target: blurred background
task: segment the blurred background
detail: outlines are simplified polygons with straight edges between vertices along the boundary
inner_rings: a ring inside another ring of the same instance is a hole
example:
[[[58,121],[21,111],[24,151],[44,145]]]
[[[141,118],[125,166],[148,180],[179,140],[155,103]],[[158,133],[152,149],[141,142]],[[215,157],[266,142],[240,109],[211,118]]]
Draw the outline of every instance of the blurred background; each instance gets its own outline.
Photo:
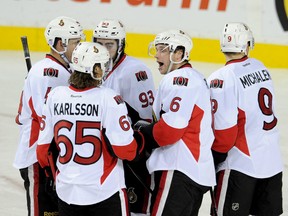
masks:
[[[27,36],[30,50],[32,63],[42,59],[49,50],[44,37],[44,29],[49,22],[58,16],[69,16],[79,21],[85,29],[86,41],[91,41],[93,30],[101,19],[108,18],[119,19],[125,26],[127,33],[127,40],[126,53],[144,61],[153,72],[156,89],[162,77],[157,70],[158,66],[153,59],[148,56],[147,51],[149,42],[153,40],[156,34],[169,29],[180,29],[187,32],[192,38],[194,46],[191,52],[191,62],[194,68],[202,73],[207,77],[213,72],[225,64],[224,56],[220,51],[219,38],[225,22],[245,22],[253,32],[256,44],[250,55],[262,61],[268,68],[272,75],[276,94],[276,108],[280,131],[280,145],[282,152],[284,164],[283,187],[283,194],[284,216],[288,216],[288,150],[287,146],[288,138],[287,128],[288,118],[287,102],[288,88],[288,0],[244,0],[240,1],[230,0],[85,0],[9,0],[1,2],[0,15],[0,63],[1,69],[0,84],[0,96],[1,100],[0,113],[0,215],[11,216],[18,216],[27,215],[25,193],[19,171],[12,166],[18,141],[18,128],[14,120],[17,113],[20,95],[27,72],[20,37]],[[200,211],[199,216],[209,215],[211,199],[209,193],[206,193]]]

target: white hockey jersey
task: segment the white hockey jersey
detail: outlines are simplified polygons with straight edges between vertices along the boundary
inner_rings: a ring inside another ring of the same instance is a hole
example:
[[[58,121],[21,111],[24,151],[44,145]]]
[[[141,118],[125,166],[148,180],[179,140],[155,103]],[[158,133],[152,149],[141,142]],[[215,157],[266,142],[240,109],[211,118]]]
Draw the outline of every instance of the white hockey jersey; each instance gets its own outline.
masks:
[[[20,134],[18,146],[16,153],[15,159],[13,164],[15,168],[22,169],[20,168],[25,168],[37,162],[36,153],[37,140],[38,138],[40,121],[42,114],[42,108],[44,104],[48,94],[54,87],[59,86],[67,86],[70,75],[70,71],[61,63],[51,55],[47,54],[45,58],[34,64],[30,70],[25,82],[20,101],[18,113],[16,121],[19,125],[20,130]]]
[[[219,170],[228,169],[236,170],[256,178],[265,178],[270,177],[282,171],[282,165],[281,156],[279,148],[279,132],[277,126],[277,117],[275,111],[275,97],[271,75],[266,67],[256,59],[244,57],[243,59],[229,61],[226,65],[210,75],[209,79],[213,110],[215,118],[215,140],[212,148],[216,151],[225,153],[229,152],[225,162],[220,165]]]
[[[137,122],[139,118],[147,121],[152,122],[152,106],[154,101],[155,89],[153,78],[151,71],[139,60],[129,56],[124,55],[114,67],[112,71],[106,76],[103,86],[110,88],[114,90],[121,95],[124,100],[133,110],[133,111],[128,107],[129,116],[132,120],[133,124]]]
[[[104,87],[96,88],[90,88],[83,90],[78,90],[72,87],[60,86],[49,93],[47,103],[44,107],[43,111],[43,115],[37,150],[37,157],[39,162],[42,167],[48,166],[47,157],[48,149],[53,136],[60,150],[57,162],[58,173],[56,179],[56,190],[59,198],[69,204],[84,205],[88,205],[100,202],[108,198],[121,189],[125,187],[124,175],[122,159],[131,160],[135,158],[137,149],[137,144],[133,136],[133,131],[128,120],[127,109],[122,98],[112,90]],[[110,143],[104,139],[104,132]]]
[[[153,107],[158,122],[153,126],[153,137],[161,147],[154,149],[147,162],[147,166],[150,173],[159,170],[178,170],[185,174],[200,185],[208,186],[212,186],[216,184],[215,172],[211,149],[214,138],[212,127],[212,116],[209,89],[205,79],[202,75],[192,68],[190,64],[186,64],[180,68],[165,75],[161,81],[155,99]]]

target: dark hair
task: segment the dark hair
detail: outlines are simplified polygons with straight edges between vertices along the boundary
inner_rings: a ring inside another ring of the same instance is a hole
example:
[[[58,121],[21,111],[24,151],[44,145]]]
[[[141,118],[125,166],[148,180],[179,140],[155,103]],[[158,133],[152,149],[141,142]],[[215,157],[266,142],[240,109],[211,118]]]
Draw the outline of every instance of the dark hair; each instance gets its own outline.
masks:
[[[175,53],[180,50],[182,51],[182,55],[181,59],[183,59],[185,54],[185,47],[183,46],[177,46],[177,47],[174,52]]]
[[[71,75],[69,79],[69,83],[73,86],[78,89],[83,89],[87,88],[96,87],[100,85],[100,81],[93,79],[90,74],[86,73],[78,72],[79,71],[74,71]]]

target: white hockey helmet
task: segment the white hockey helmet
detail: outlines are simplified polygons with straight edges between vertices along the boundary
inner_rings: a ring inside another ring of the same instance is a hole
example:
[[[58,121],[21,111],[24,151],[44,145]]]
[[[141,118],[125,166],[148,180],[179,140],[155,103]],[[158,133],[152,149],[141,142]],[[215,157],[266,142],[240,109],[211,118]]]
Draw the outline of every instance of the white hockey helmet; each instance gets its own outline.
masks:
[[[188,34],[181,30],[170,30],[157,34],[153,42],[150,43],[149,50],[149,55],[154,56],[155,52],[155,50],[153,51],[154,47],[155,47],[159,44],[164,44],[168,46],[170,52],[175,52],[176,48],[181,46],[185,48],[184,53],[184,55],[182,61],[187,60],[189,60],[190,53],[192,49],[193,45],[193,44],[192,40]]]
[[[96,27],[93,32],[93,42],[97,42],[97,39],[113,39],[118,41],[118,47],[117,54],[118,52],[117,59],[124,50],[125,46],[126,32],[124,26],[120,21],[116,20],[105,19],[101,21],[100,21],[98,25]]]
[[[71,66],[74,71],[76,71],[84,73],[91,74],[91,77],[97,80],[102,80],[104,73],[110,72],[109,71],[110,67],[110,56],[108,51],[105,47],[98,43],[90,42],[80,42],[76,47],[73,52],[72,55],[72,62]],[[103,73],[101,78],[98,78],[94,77],[93,72],[95,64],[100,64],[101,70],[102,68]]]
[[[81,40],[85,40],[85,35],[83,32],[83,28],[80,24],[79,22],[72,18],[63,16],[61,16],[52,20],[47,26],[45,30],[45,37],[48,44],[53,50],[60,54],[64,53],[67,51],[67,47],[69,39],[75,39],[80,38]],[[62,41],[65,50],[61,53],[54,48],[53,46],[56,38],[60,38]]]
[[[252,50],[254,47],[254,40],[252,32],[246,24],[242,23],[233,22],[231,23],[225,23],[224,27],[220,41],[221,51],[224,52],[232,52],[239,53],[243,52],[247,55],[246,50],[248,45]]]

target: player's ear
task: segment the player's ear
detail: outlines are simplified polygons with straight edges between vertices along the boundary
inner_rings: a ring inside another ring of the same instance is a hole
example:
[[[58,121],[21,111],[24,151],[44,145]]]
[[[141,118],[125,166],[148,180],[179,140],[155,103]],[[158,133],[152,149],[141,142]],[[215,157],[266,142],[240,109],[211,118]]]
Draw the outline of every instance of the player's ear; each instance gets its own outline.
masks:
[[[175,57],[177,62],[182,60],[184,56],[184,52],[183,49],[177,49],[175,52]]]
[[[61,51],[60,52],[65,50],[63,43],[61,39],[60,39],[56,41],[55,48],[57,51]]]

